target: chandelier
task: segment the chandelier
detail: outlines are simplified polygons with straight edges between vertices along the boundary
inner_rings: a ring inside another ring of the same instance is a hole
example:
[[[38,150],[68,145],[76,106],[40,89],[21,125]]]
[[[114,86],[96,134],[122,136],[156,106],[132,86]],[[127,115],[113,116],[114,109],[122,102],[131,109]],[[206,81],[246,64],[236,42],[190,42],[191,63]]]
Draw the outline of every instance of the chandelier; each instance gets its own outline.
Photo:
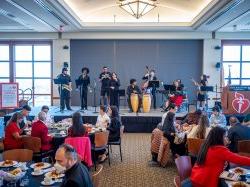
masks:
[[[119,0],[119,2],[118,2],[120,7],[133,16],[138,19],[149,12],[156,7],[156,1],[158,0]]]

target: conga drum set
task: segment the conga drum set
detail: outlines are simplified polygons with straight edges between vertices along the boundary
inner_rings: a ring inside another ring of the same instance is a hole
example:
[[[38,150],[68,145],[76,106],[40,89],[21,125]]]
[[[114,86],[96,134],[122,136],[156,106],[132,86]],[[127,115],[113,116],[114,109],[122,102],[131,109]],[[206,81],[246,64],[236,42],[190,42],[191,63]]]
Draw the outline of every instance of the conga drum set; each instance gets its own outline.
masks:
[[[148,113],[150,111],[151,105],[151,95],[149,94],[143,94],[142,99],[142,103],[143,111],[144,113]],[[132,93],[130,97],[131,104],[132,108],[132,111],[136,113],[137,111],[138,113],[139,102],[139,98],[138,94],[136,94]]]

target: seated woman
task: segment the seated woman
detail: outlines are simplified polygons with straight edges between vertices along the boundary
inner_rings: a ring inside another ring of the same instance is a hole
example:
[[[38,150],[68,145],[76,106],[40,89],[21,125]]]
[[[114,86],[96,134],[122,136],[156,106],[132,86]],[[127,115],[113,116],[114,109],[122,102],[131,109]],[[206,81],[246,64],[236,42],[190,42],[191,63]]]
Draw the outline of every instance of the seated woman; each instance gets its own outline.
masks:
[[[106,112],[105,113],[105,108],[102,104],[100,107],[100,111],[98,116],[97,119],[96,126],[99,127],[103,128],[107,128],[108,124],[110,123],[110,119]]]
[[[15,149],[19,149],[23,148],[22,136],[20,135],[23,133],[23,129],[24,129],[29,125],[23,125],[25,126],[21,129],[20,130],[19,123],[21,123],[23,119],[23,115],[19,112],[15,112],[17,113],[14,113],[10,120],[7,123],[5,130],[4,148],[6,150]]]
[[[172,111],[175,111],[175,106],[173,105],[174,108],[170,108],[170,110],[167,115],[164,122],[163,129],[163,136],[167,138],[170,143],[170,148],[174,156],[183,155],[186,153],[185,142],[186,144],[185,137],[183,137],[183,139],[182,143],[176,144],[174,141],[176,136],[178,132],[177,132],[175,127],[174,126],[175,113]],[[172,107],[172,105],[169,106]]]
[[[86,129],[83,124],[84,124],[82,118],[81,114],[79,112],[75,112],[72,117],[72,125],[73,126],[69,127],[68,132],[68,136],[71,137],[83,137],[88,135]]]
[[[48,151],[52,149],[52,143],[51,145],[52,137],[48,135],[48,127],[46,125],[46,113],[42,111],[38,113],[38,120],[33,123],[32,125],[31,136],[33,137],[37,137],[41,139],[41,151]]]
[[[211,114],[209,121],[210,119],[210,125],[216,127],[214,126],[219,126],[225,128],[227,124],[227,123],[225,115],[220,112],[220,108],[218,106],[214,106],[216,107],[213,107],[212,112],[212,116]]]
[[[187,138],[194,138],[205,139],[210,131],[212,129],[209,126],[209,120],[207,116],[206,115],[202,115],[199,120],[198,125],[193,125],[192,129],[191,130],[187,135]]]
[[[118,108],[115,106],[111,106],[108,111],[111,119],[111,121],[107,128],[108,131],[109,129],[109,142],[111,142],[118,141],[120,138],[120,130],[121,124],[119,119],[119,115]]]
[[[210,187],[214,187],[218,186],[219,182],[219,175],[223,172],[224,168],[226,162],[231,162],[239,165],[250,166],[250,158],[248,157],[241,156],[237,154],[230,152],[226,145],[228,144],[228,140],[226,136],[226,129],[219,127],[215,127],[211,129],[211,130],[207,138],[202,146],[200,151],[198,155],[197,161],[192,170],[190,179],[187,180],[182,183],[182,186],[190,186],[190,182],[194,186]]]

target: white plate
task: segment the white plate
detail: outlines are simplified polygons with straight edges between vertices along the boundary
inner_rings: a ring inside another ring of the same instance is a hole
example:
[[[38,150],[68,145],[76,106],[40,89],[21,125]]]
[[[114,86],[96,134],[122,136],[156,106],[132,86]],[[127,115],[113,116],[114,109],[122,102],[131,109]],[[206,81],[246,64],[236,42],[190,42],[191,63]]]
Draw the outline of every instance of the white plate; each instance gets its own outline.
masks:
[[[49,163],[45,163],[44,161],[44,166],[39,167],[40,169],[44,169],[50,167],[52,165]],[[37,164],[39,163],[35,163],[30,166],[30,167],[34,169],[35,167],[36,169],[36,164]]]
[[[4,168],[9,167],[11,167],[17,165],[19,163],[17,161],[13,161],[13,164],[3,165],[4,161],[3,161],[1,162],[0,163],[0,167]]]
[[[45,181],[42,181],[41,184],[47,186],[49,186],[55,183],[55,181],[51,181],[50,183],[45,183]]]
[[[245,174],[249,171],[245,169],[240,167],[235,167],[237,168],[233,168],[229,170],[229,172],[236,173],[235,170],[235,169],[239,169],[243,170],[243,174]],[[237,172],[237,174],[238,174],[238,173]],[[240,175],[241,175],[241,174],[240,173]]]
[[[31,174],[34,176],[38,176],[43,175],[43,172],[39,173],[32,172]]]
[[[46,172],[45,177],[51,178],[50,174],[53,172],[51,171],[47,173]],[[61,178],[65,176],[65,174],[60,174],[57,178],[53,178],[53,179],[57,179]]]

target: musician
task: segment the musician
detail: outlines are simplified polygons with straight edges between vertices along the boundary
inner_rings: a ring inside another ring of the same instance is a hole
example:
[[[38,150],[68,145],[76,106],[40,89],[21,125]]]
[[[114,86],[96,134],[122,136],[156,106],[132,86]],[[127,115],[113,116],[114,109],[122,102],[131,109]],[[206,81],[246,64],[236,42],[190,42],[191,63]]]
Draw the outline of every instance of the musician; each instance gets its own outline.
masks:
[[[130,82],[130,84],[127,89],[128,100],[129,112],[132,112],[132,108],[130,96],[132,95],[130,94],[138,94],[139,99],[138,112],[140,112],[140,108],[142,103],[142,99],[141,95],[142,93],[139,87],[138,85],[137,87],[137,83],[136,79],[131,79]]]
[[[63,68],[61,74],[56,77],[66,84],[62,84],[62,88],[60,89],[61,84],[59,87],[59,92],[61,89],[60,98],[60,111],[63,111],[65,108],[65,103],[66,105],[67,110],[72,110],[70,106],[70,93],[72,89],[72,83],[70,75],[67,74],[68,70],[67,68]]]
[[[205,107],[207,96],[207,92],[203,91],[201,91],[201,87],[209,85],[208,84],[208,76],[204,74],[201,76],[201,80],[200,83],[195,82],[195,84],[198,88],[198,92],[197,96],[198,106],[204,109]]]
[[[118,78],[116,73],[114,72],[113,71],[111,79],[109,83],[109,86],[110,90],[109,88],[110,98],[110,106],[117,106],[118,109],[119,107],[119,94],[120,80]]]
[[[87,110],[87,102],[88,88],[90,84],[90,78],[88,74],[89,74],[89,69],[87,67],[83,67],[82,70],[82,75],[79,76],[78,81],[78,85],[76,86],[77,90],[79,85],[80,87],[80,94],[81,106],[81,110]]]
[[[149,81],[153,81],[157,80],[157,77],[155,75],[155,70],[151,70],[145,74],[142,79],[146,81],[144,85],[145,85],[147,90],[146,93],[147,91],[151,92],[151,93],[153,97],[153,106],[155,110],[156,108],[156,88],[151,88],[151,90],[148,86]]]
[[[183,99],[184,98],[182,98],[177,96],[183,96],[183,91],[184,85],[182,84],[180,79],[173,81],[174,90],[173,90],[168,94],[168,98],[166,102],[165,107],[166,107],[165,110],[168,110],[170,103],[174,103],[178,108],[181,106]]]
[[[100,81],[102,85],[101,86],[101,102],[103,106],[104,104],[104,100],[106,95],[107,97],[107,101],[108,101],[107,105],[109,105],[110,98],[109,89],[111,88],[109,88],[111,77],[112,76],[110,72],[108,71],[108,67],[104,66],[102,71],[104,71],[100,74],[99,78],[99,82]]]

